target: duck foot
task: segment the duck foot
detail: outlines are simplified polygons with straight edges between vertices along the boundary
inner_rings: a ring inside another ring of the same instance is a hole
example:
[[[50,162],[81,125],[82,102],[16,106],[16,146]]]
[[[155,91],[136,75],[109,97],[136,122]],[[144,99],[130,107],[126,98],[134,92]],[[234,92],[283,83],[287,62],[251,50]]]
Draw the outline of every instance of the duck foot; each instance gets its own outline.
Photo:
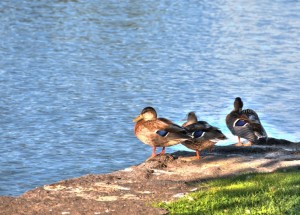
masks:
[[[192,156],[194,157],[180,157],[180,160],[187,161],[194,161],[199,160],[201,159],[196,156]]]
[[[252,142],[249,141],[248,143],[244,143],[243,146],[248,147],[248,146],[252,146],[253,145]]]
[[[145,160],[148,161],[153,158],[157,156],[164,155],[165,153],[165,147],[163,147],[161,153],[157,154],[156,151],[156,147],[153,147],[152,151],[152,155]]]
[[[239,147],[243,146],[244,145],[240,142],[237,143],[233,145]]]
[[[244,145],[242,143],[239,136],[238,137],[238,143],[234,144],[234,146],[238,146],[239,147]]]
[[[157,154],[156,153],[156,147],[153,147],[152,152],[151,158],[152,157],[154,157],[158,155],[164,155],[165,153],[165,147],[163,147],[161,153]]]
[[[180,159],[184,161],[189,161],[200,160],[201,156],[200,157],[200,152],[198,150],[194,150],[196,151],[196,156],[190,157],[181,157]]]

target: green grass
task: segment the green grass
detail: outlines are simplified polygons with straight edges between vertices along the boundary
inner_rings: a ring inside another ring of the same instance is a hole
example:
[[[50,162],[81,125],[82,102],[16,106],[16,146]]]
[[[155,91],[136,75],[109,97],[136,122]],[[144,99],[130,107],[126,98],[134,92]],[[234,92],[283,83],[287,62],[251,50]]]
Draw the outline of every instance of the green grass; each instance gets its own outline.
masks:
[[[236,215],[251,214],[277,215],[294,214],[300,214],[300,169],[292,169],[290,170],[280,171],[273,173],[256,173],[246,174],[229,178],[212,180],[207,182],[196,184],[199,188],[197,191],[175,201],[158,203],[154,206],[167,209],[170,213],[168,214],[203,214],[207,215],[211,214],[215,215],[222,214]]]

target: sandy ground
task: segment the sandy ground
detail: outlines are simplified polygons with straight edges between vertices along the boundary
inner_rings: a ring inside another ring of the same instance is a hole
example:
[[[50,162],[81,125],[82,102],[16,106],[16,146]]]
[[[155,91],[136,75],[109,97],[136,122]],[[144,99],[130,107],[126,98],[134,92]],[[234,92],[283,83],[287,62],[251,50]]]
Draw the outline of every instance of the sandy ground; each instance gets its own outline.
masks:
[[[29,191],[18,197],[0,197],[0,214],[10,215],[13,214],[59,214],[64,215],[73,214],[77,215],[90,214],[94,215],[101,214],[164,214],[168,213],[164,209],[154,208],[150,204],[161,201],[167,201],[181,197],[187,193],[196,191],[197,187],[194,182],[200,182],[221,177],[226,177],[239,174],[253,172],[270,172],[282,168],[300,168],[300,143],[294,143],[284,140],[279,140],[271,138],[267,144],[248,147],[235,147],[237,146],[216,147],[212,152],[203,154],[201,160],[192,160],[191,157],[196,153],[183,151],[156,157],[146,161],[138,165],[108,174],[94,175],[88,175],[77,178],[61,181],[57,183],[43,186]]]

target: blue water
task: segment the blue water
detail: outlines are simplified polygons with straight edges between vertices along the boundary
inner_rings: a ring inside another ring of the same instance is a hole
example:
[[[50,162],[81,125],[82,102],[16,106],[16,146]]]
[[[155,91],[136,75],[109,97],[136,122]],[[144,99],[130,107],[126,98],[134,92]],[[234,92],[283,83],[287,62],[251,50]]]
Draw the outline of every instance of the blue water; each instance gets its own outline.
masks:
[[[251,108],[257,111],[269,136],[300,142],[299,119],[300,111],[300,2],[279,0],[227,1],[190,0],[136,1],[132,0],[116,1],[46,1],[19,1],[1,0],[0,5],[0,79],[1,85],[0,98],[0,195],[17,195],[39,186],[86,174],[105,173],[141,163],[151,154],[151,148],[134,137],[132,120],[146,105],[155,107],[159,115],[180,123],[189,111],[196,111],[199,118],[219,127],[231,139],[220,144],[228,144],[236,141],[225,125],[225,115],[231,111],[234,98],[238,96],[243,98],[245,108]],[[167,148],[167,152],[185,149],[182,145]]]

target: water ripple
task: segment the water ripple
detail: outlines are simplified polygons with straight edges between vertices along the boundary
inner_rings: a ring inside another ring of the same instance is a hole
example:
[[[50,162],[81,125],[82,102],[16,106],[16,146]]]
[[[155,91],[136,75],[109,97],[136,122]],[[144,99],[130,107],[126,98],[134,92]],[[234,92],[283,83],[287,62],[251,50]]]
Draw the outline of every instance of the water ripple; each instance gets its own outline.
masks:
[[[199,117],[221,128],[230,139],[226,144],[235,140],[225,125],[225,116],[232,108],[233,99],[237,96],[243,97],[245,107],[257,110],[270,136],[299,141],[299,79],[300,33],[299,19],[300,3],[296,1],[169,1],[115,1],[103,2],[96,1],[87,3],[82,1],[22,1],[17,3],[5,0],[0,2],[0,75],[1,89],[0,111],[1,115],[0,140],[0,195],[18,195],[25,191],[41,185],[72,177],[77,177],[84,174],[109,172],[142,162],[152,153],[150,147],[140,143],[134,136],[132,119],[146,106],[154,106],[160,116],[166,117],[180,123],[189,111],[196,111]],[[181,146],[173,146],[168,152],[185,148]]]

